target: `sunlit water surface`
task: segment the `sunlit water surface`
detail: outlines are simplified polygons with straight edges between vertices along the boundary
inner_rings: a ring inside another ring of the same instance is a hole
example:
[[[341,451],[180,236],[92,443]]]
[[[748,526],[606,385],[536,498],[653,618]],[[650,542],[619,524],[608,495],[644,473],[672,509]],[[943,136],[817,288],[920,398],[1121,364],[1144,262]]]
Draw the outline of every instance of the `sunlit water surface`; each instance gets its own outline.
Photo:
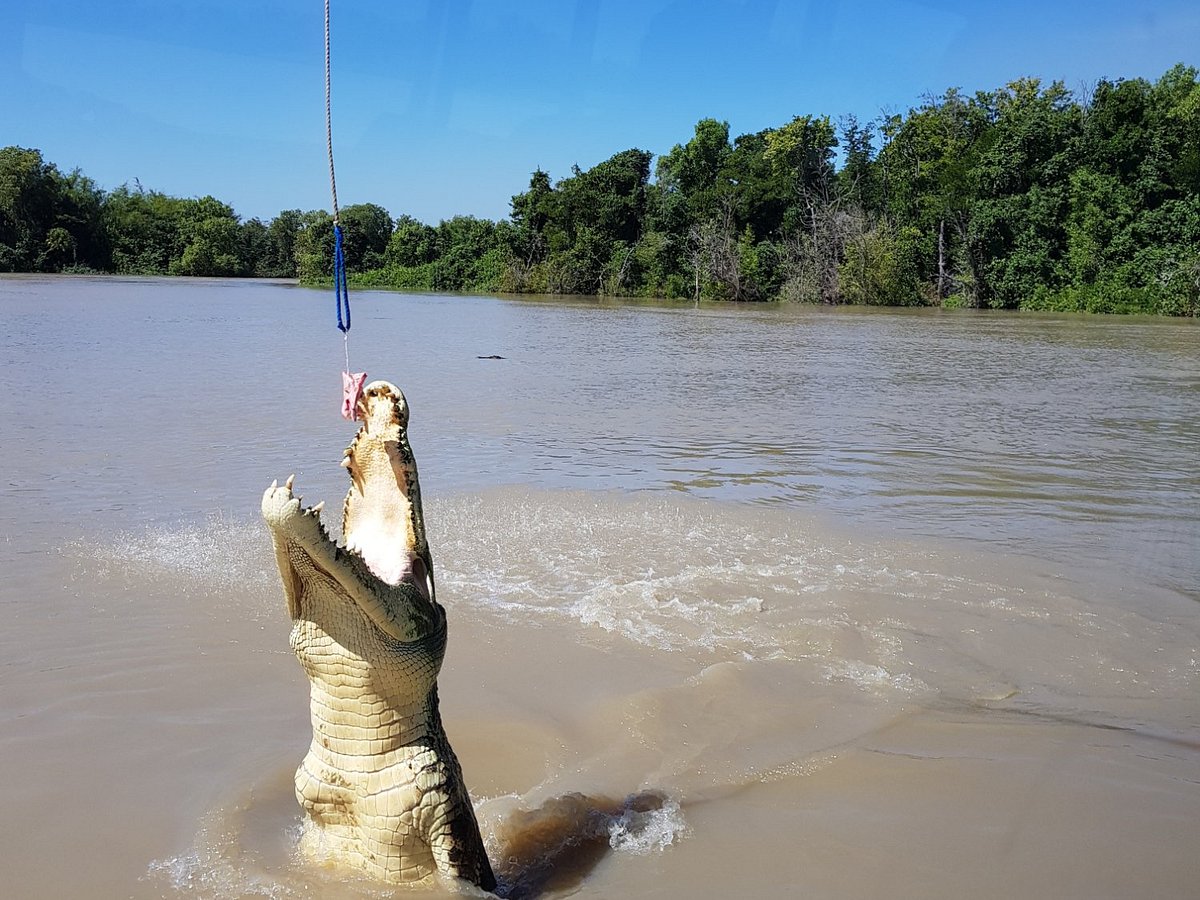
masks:
[[[539,896],[1188,896],[1200,877],[1194,837],[1200,804],[1200,336],[1195,322],[896,311],[671,306],[356,292],[350,363],[405,388],[451,643],[441,687],[443,710],[508,897]],[[354,427],[337,416],[344,348],[327,294],[269,282],[0,278],[0,449],[4,465],[0,522],[0,767],[7,775],[0,838],[10,896],[390,897],[391,890],[294,858],[300,820],[289,780],[309,741],[306,685],[286,645],[289,626],[257,500],[270,480],[296,472],[299,492],[337,508],[346,475],[337,463]]]

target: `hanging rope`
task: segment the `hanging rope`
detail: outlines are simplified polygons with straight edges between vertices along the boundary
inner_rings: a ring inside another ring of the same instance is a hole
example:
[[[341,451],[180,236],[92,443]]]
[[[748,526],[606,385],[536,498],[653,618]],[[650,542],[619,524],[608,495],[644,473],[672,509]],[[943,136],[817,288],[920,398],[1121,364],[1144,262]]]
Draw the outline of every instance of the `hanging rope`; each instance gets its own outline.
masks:
[[[346,272],[343,233],[340,225],[333,151],[332,132],[331,99],[330,2],[325,0],[324,8],[325,66],[325,105],[326,133],[333,220],[334,244],[334,260],[333,273],[337,326],[343,334],[345,358],[345,368],[343,373],[342,417],[352,420],[357,418],[357,407],[367,373],[354,373],[350,371],[348,348],[348,335],[351,325],[351,314]]]
[[[339,215],[334,164],[331,118],[331,79],[330,4],[329,0],[325,0],[324,9],[325,65],[325,108],[327,151],[332,201],[332,209],[334,225],[338,227]]]

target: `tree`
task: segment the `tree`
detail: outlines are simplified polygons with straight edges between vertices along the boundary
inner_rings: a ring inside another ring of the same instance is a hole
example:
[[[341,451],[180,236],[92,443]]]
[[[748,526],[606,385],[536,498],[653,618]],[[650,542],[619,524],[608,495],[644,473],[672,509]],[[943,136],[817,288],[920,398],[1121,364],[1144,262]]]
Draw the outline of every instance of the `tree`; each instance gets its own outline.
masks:
[[[439,290],[477,290],[495,286],[489,283],[497,277],[496,252],[499,245],[496,223],[471,216],[456,216],[439,223],[434,234],[436,256],[433,262],[432,288]]]
[[[1037,79],[1021,79],[994,93],[976,98],[991,122],[980,143],[977,162],[972,173],[975,198],[971,204],[968,249],[973,261],[979,302],[993,307],[1016,308],[1039,292],[1057,290],[1066,283],[1066,268],[1063,264],[1067,243],[1065,225],[1069,212],[1069,179],[1077,164],[1082,112],[1059,81],[1044,89]]]
[[[779,236],[789,207],[794,201],[793,186],[785,168],[774,165],[767,151],[770,145],[768,139],[769,129],[752,134],[741,135],[735,139],[733,150],[727,157],[720,174],[720,179],[733,199],[733,210],[737,227],[741,231],[749,226],[757,242]]]
[[[0,264],[10,271],[28,271],[36,268],[39,260],[44,258],[46,236],[55,223],[57,188],[57,168],[43,161],[40,151],[11,146],[0,149]]]
[[[267,244],[264,249],[265,259],[262,273],[268,277],[289,278],[297,277],[296,246],[297,237],[303,226],[305,216],[299,209],[283,210],[275,217],[267,227]]]
[[[539,168],[532,173],[528,190],[511,198],[511,220],[515,228],[511,249],[516,259],[526,271],[544,260],[549,252],[565,250],[570,243],[566,233],[558,224],[562,218],[559,207],[560,198],[552,186],[549,174]],[[555,223],[554,231],[550,231],[551,223]]]
[[[887,198],[887,209],[897,224],[914,228],[918,240],[917,253],[910,260],[915,269],[911,275],[923,283],[932,283],[934,298],[940,302],[949,295],[970,287],[969,305],[978,305],[979,297],[972,293],[978,282],[972,275],[979,263],[970,253],[971,208],[978,191],[976,174],[981,150],[988,132],[988,110],[953,87],[941,96],[928,96],[920,107],[909,111],[907,118],[892,117],[882,126],[886,142],[879,156],[880,188]]]
[[[68,230],[59,226],[51,228],[47,233],[42,252],[38,255],[37,268],[42,271],[59,271],[77,262],[77,247],[75,239]]]
[[[784,222],[787,264],[793,294],[798,293],[808,299],[831,303],[839,301],[838,274],[844,248],[844,218],[834,180],[834,152],[838,142],[829,117],[797,116],[784,127],[767,132],[764,155],[780,178],[788,184],[794,198]]]
[[[696,124],[693,138],[685,145],[675,145],[668,154],[660,158],[657,169],[657,180],[667,192],[677,192],[682,199],[689,222],[699,222],[715,218],[721,214],[721,195],[727,191],[728,183],[724,176],[725,167],[733,150],[730,144],[728,123],[706,118]]]
[[[242,223],[238,235],[238,268],[240,273],[248,277],[275,277],[272,269],[270,237],[267,226],[259,218],[253,218]]]
[[[166,275],[171,262],[182,249],[179,237],[179,223],[182,201],[154,191],[147,191],[138,183],[132,190],[127,184],[111,192],[105,199],[102,214],[104,232],[112,250],[112,259],[115,270],[123,274]]]
[[[343,247],[346,265],[349,270],[359,272],[381,267],[394,224],[389,213],[380,206],[369,203],[346,206],[340,210],[339,220],[343,233]]]
[[[809,194],[828,196],[834,173],[834,153],[837,146],[835,131],[828,116],[795,116],[787,125],[766,132],[764,156],[778,174],[786,177],[795,194],[802,196]]]
[[[646,191],[652,154],[635,148],[616,154],[586,172],[575,167],[573,176],[560,182],[556,188],[561,198],[560,212],[567,222],[566,232],[571,236],[581,225],[594,230],[602,240],[610,243],[621,242],[631,246],[639,238],[646,207]]]
[[[245,274],[241,271],[239,239],[239,221],[231,207],[210,196],[180,201],[176,207],[177,245],[168,266],[169,274],[194,276],[223,277]]]
[[[884,219],[857,231],[847,240],[844,260],[839,271],[839,287],[843,301],[854,304],[879,305],[918,305],[923,302],[913,258],[919,245],[919,232],[911,226],[897,229]]]
[[[1151,102],[1164,150],[1170,163],[1165,177],[1176,199],[1200,194],[1200,82],[1197,68],[1177,64],[1160,78],[1153,87]]]
[[[969,97],[953,88],[875,123],[808,115],[731,140],[727,122],[701,118],[690,139],[659,158],[651,183],[651,153],[631,148],[556,182],[541,168],[531,173],[528,190],[512,197],[511,220],[498,222],[457,215],[432,227],[365,202],[341,212],[349,274],[361,283],[453,290],[495,289],[755,300],[783,297],[810,301],[902,304],[924,302],[992,307],[1196,314],[1200,301],[1200,84],[1196,68],[1177,64],[1157,79],[1103,80],[1077,100],[1060,84],[1025,78]],[[107,194],[77,170],[65,175],[33,149],[0,149],[0,271],[94,268],[141,274],[268,275],[326,281],[333,270],[333,229],[328,213],[285,210],[269,223],[240,220],[231,207],[211,197],[182,199],[127,184]]]
[[[394,230],[385,249],[384,261],[387,266],[414,267],[432,263],[437,256],[437,230],[407,215],[403,215],[396,221]]]
[[[303,282],[310,283],[331,279],[333,274],[334,237],[332,216],[323,210],[313,210],[302,214],[294,245],[297,277]]]
[[[843,199],[866,211],[879,212],[881,205],[881,188],[874,160],[874,128],[871,124],[861,125],[854,115],[846,115],[839,124],[841,134],[840,142],[843,152],[843,166],[837,174],[838,192]]]
[[[111,251],[103,226],[103,210],[105,194],[94,181],[83,174],[78,168],[58,179],[58,200],[55,218],[56,225],[69,233],[72,245],[70,267],[84,266],[89,269],[106,270],[112,268]]]

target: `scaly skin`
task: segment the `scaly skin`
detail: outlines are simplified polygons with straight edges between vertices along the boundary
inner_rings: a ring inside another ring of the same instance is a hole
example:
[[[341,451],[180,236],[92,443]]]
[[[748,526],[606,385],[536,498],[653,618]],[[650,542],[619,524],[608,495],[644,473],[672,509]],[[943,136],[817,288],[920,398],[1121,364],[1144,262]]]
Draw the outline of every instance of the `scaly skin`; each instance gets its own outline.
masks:
[[[491,891],[495,882],[458,762],[447,740],[439,714],[436,681],[446,647],[445,611],[436,601],[431,559],[426,541],[417,470],[407,438],[408,408],[400,389],[379,380],[366,387],[359,408],[363,424],[342,461],[353,479],[343,510],[343,545],[334,544],[319,520],[323,504],[305,509],[293,494],[291,477],[283,487],[273,484],[263,495],[262,513],[270,529],[293,627],[290,643],[310,680],[313,741],[296,775],[296,794],[309,819],[301,847],[310,856],[344,862],[386,882],[430,880],[436,871],[462,878]]]

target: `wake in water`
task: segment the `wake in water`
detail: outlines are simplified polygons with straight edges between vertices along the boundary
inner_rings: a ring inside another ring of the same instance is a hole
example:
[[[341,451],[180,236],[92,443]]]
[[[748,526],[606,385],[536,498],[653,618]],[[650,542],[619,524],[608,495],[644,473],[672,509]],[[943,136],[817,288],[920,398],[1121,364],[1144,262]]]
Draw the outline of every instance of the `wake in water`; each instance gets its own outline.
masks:
[[[565,893],[580,883],[603,857],[612,851],[642,855],[667,848],[683,837],[687,829],[679,804],[658,792],[642,792],[618,801],[610,798],[573,793],[549,799],[533,810],[518,809],[507,814],[496,827],[489,850],[493,858],[499,883],[495,894],[513,900],[531,900],[546,893]]]
[[[930,710],[949,711],[998,735],[1023,733],[1027,719],[1136,736],[1151,731],[1186,752],[1200,674],[1200,628],[1160,596],[1144,602],[1138,585],[1091,581],[1086,573],[1051,571],[1035,560],[966,552],[956,546],[847,532],[828,522],[782,510],[640,495],[500,490],[439,500],[428,507],[440,594],[459,639],[471,634],[476,665],[503,672],[504,684],[486,687],[479,708],[495,705],[502,724],[529,737],[517,748],[536,763],[494,773],[493,798],[476,805],[506,898],[568,894],[586,881],[609,854],[651,854],[665,862],[697,838],[682,810],[764,789],[798,796],[798,785],[840,771],[866,747],[890,753],[890,734],[918,735],[910,758],[939,759],[941,732],[926,734],[914,724]],[[240,620],[283,622],[267,541],[256,523],[212,523],[151,531],[80,549],[82,568],[120,578],[149,595]],[[298,820],[287,777],[268,787],[273,799],[218,812],[203,824],[192,851],[154,864],[148,878],[194,896],[385,896],[378,887],[334,870],[305,867],[290,856]],[[487,754],[494,725],[484,717],[452,724],[475,754]],[[275,758],[298,762],[303,744],[284,744]],[[504,779],[521,780],[527,768],[537,775],[510,793]],[[967,743],[964,757],[984,752]]]
[[[499,881],[494,895],[511,900],[535,900],[540,896],[570,894],[609,853],[640,855],[662,851],[681,840],[688,830],[679,803],[657,792],[641,792],[621,799],[573,793],[551,798],[532,808],[524,808],[517,797],[498,798],[481,804],[481,820],[494,823],[487,836],[488,850]],[[298,847],[304,826],[293,810],[285,816],[278,799],[284,784],[274,783],[269,791],[252,791],[240,801],[207,814],[191,850],[181,855],[151,862],[144,878],[168,890],[204,900],[228,900],[239,897],[265,897],[283,900],[327,895],[372,900],[420,890],[421,886],[380,885],[340,868],[316,866],[300,858]],[[447,892],[487,896],[469,883],[437,881]]]
[[[481,496],[452,498],[436,507],[432,540],[441,561],[441,583],[451,602],[514,623],[555,619],[614,634],[650,650],[686,654],[701,662],[785,660],[813,668],[824,682],[842,682],[883,699],[993,702],[1028,692],[1080,702],[1091,696],[1146,695],[1146,686],[1181,697],[1200,674],[1195,655],[1197,629],[1180,630],[1169,614],[1155,612],[1155,604],[1173,601],[1137,582],[1106,584],[1026,558],[992,555],[948,544],[845,531],[827,520],[778,508],[740,506],[653,497],[497,490]]]
[[[826,684],[842,683],[881,699],[992,702],[1020,696],[1086,710],[1090,698],[1186,697],[1200,676],[1197,628],[1182,628],[1170,611],[1157,615],[1142,583],[1092,585],[1084,574],[1051,570],[1033,560],[966,552],[956,546],[846,533],[829,522],[785,510],[636,495],[499,490],[430,502],[430,542],[436,562],[440,597],[454,620],[465,615],[520,627],[553,622],[614,636],[651,653],[681,654],[705,666],[722,661],[795,663]],[[188,595],[202,594],[257,621],[280,621],[267,539],[257,523],[216,521],[123,535],[83,551],[109,568],[146,580],[183,579]]]

